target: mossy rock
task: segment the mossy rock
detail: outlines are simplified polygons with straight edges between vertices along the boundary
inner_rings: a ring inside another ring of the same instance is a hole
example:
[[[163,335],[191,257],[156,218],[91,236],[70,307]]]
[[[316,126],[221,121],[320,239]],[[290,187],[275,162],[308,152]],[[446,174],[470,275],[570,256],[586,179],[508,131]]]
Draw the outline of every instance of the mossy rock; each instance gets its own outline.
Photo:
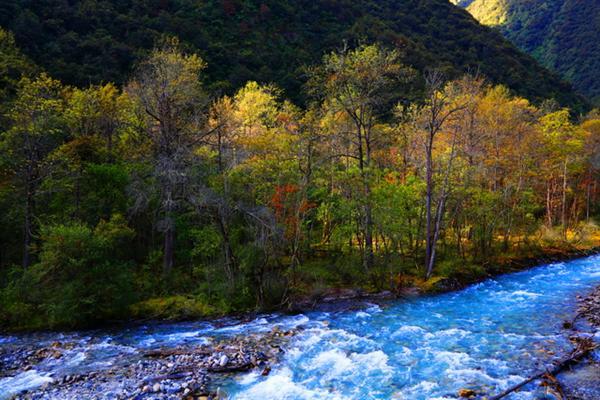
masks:
[[[439,293],[459,289],[461,286],[460,282],[455,279],[444,276],[435,276],[423,281],[417,281],[417,287],[424,293]]]

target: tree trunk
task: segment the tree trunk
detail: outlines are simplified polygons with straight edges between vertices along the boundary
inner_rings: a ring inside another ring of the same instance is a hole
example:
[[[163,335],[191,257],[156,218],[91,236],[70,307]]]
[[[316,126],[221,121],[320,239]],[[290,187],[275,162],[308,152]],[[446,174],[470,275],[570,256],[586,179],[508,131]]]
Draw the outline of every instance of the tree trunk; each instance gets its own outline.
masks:
[[[427,276],[429,278],[432,253],[432,202],[433,190],[432,167],[432,136],[429,139],[429,144],[426,150],[426,216],[426,232],[425,265]]]
[[[168,225],[164,233],[164,246],[163,269],[163,274],[166,276],[170,276],[173,268],[174,262],[174,239],[175,234],[174,229],[172,218],[168,217],[167,225]]]
[[[567,237],[566,212],[566,201],[567,179],[567,168],[568,158],[565,158],[564,162],[563,171],[563,177],[562,194],[561,217],[561,221],[563,233],[565,240]]]
[[[215,217],[216,222],[223,241],[223,246],[225,258],[225,262],[226,272],[230,285],[233,286],[235,276],[235,272],[237,264],[236,259],[233,252],[227,228],[225,219],[223,215],[220,211],[217,211],[217,215]]]
[[[546,199],[546,217],[548,229],[552,227],[552,211],[551,190],[551,180],[548,180],[547,184]]]
[[[363,266],[366,272],[367,271],[371,270],[374,264],[372,223],[372,210],[369,197],[370,197],[370,190],[366,168],[368,168],[370,159],[368,144],[365,158],[365,147],[363,144],[364,137],[363,132],[363,126],[357,122],[356,124],[359,166],[362,182],[363,180],[363,193],[364,197],[363,202],[363,236],[364,241],[363,246]]]
[[[587,181],[586,190],[586,222],[589,223],[590,219],[590,207],[591,187],[591,178],[590,176],[588,183]]]
[[[373,238],[373,231],[372,224],[373,226],[372,215],[372,211],[371,206],[368,199],[365,205],[365,242],[364,247],[365,251],[364,264],[365,270],[368,271],[373,267],[374,263]]]
[[[33,195],[31,186],[32,186],[30,182],[28,182],[27,187],[24,221],[23,257],[22,264],[24,268],[28,268],[31,262],[30,249],[31,244],[32,230],[32,221]]]
[[[445,199],[445,195],[443,195],[437,208],[436,213],[435,227],[434,228],[433,237],[431,243],[430,256],[428,261],[426,278],[428,279],[431,277],[433,270],[435,262],[436,250],[436,243],[439,238],[439,234],[441,230],[441,223],[444,207]]]

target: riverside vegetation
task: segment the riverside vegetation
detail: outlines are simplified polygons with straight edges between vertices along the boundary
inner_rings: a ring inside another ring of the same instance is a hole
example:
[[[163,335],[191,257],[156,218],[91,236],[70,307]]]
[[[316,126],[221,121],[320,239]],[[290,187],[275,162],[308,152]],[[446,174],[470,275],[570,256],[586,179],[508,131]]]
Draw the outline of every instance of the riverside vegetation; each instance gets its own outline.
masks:
[[[437,68],[421,72],[406,63],[404,54],[377,43],[346,46],[325,55],[320,64],[305,67],[304,104],[293,104],[276,85],[248,82],[231,95],[218,95],[202,83],[207,64],[173,38],[163,39],[122,86],[110,83],[80,87],[65,85],[37,68],[20,52],[9,32],[0,31],[3,55],[1,89],[3,93],[0,144],[0,323],[11,329],[75,328],[128,319],[187,318],[287,307],[299,298],[325,293],[332,288],[361,288],[367,291],[399,291],[408,286],[434,291],[448,282],[470,281],[488,275],[490,266],[541,254],[590,248],[598,244],[598,231],[593,221],[598,214],[600,135],[600,114],[575,115],[552,99],[533,103],[477,74],[447,80]]]

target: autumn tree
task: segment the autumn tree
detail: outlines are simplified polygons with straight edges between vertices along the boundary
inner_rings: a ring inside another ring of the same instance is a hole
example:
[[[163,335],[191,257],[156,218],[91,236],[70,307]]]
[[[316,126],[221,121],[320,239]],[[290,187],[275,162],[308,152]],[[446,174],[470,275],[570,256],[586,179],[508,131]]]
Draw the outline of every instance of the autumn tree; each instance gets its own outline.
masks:
[[[452,86],[445,83],[443,76],[439,71],[431,71],[426,77],[426,97],[424,105],[414,111],[414,120],[415,128],[424,134],[423,140],[425,159],[425,181],[426,185],[425,202],[425,271],[428,278],[432,275],[436,254],[436,245],[441,233],[442,223],[445,207],[449,194],[449,179],[453,161],[456,155],[457,136],[455,134],[450,141],[450,152],[446,165],[440,169],[443,175],[436,200],[434,175],[435,173],[434,152],[436,140],[449,119],[465,107],[463,100],[454,101],[451,94]]]
[[[535,125],[538,110],[525,99],[513,96],[505,86],[493,86],[485,89],[477,103],[475,118],[478,129],[476,152],[468,150],[470,173],[474,180],[472,184],[476,186],[481,194],[487,193],[488,212],[480,215],[473,223],[478,238],[480,255],[485,256],[490,249],[495,233],[501,233],[503,237],[503,249],[508,250],[511,235],[516,228],[523,227],[532,222],[522,213],[526,209],[531,210],[531,202],[528,198],[530,194],[530,170],[535,158],[533,145],[539,140]],[[468,149],[475,148],[469,145]]]
[[[566,108],[561,110],[545,115],[540,118],[540,129],[542,133],[547,157],[545,162],[548,173],[546,203],[547,222],[551,227],[553,220],[553,211],[555,208],[553,201],[553,192],[556,191],[556,186],[560,186],[560,223],[562,227],[565,238],[567,233],[567,198],[568,180],[570,169],[577,167],[577,162],[580,157],[584,142],[584,131],[579,127],[571,122],[569,112]]]
[[[592,206],[595,202],[595,196],[597,192],[598,174],[600,170],[600,116],[591,115],[591,117],[582,122],[581,127],[586,133],[585,146],[587,162],[586,161],[585,196],[585,219],[589,222],[591,216]]]
[[[76,136],[98,136],[104,143],[110,160],[114,159],[114,150],[116,138],[119,129],[127,123],[126,112],[128,107],[126,96],[122,95],[118,88],[112,82],[104,85],[92,86],[85,89],[75,89],[70,98],[66,113],[70,127]]]
[[[127,92],[137,104],[139,111],[138,115],[143,124],[143,131],[139,133],[141,141],[146,141],[149,145],[151,153],[147,155],[151,168],[152,189],[158,194],[161,217],[159,228],[164,234],[163,259],[163,270],[165,275],[169,275],[174,265],[175,239],[175,212],[185,199],[190,177],[190,169],[194,156],[194,147],[201,139],[207,100],[200,81],[200,74],[206,65],[196,54],[186,54],[181,51],[176,40],[170,40],[167,44],[153,51],[151,55],[139,65],[133,78],[126,88]],[[148,198],[143,189],[136,192],[138,204],[146,203]]]
[[[402,85],[410,77],[410,70],[400,63],[400,54],[396,51],[387,50],[378,45],[363,45],[353,50],[345,49],[325,56],[321,68],[314,71],[310,87],[313,91],[321,94],[325,106],[333,112],[341,112],[350,122],[352,129],[348,130],[342,128],[337,134],[350,144],[351,153],[343,155],[352,158],[357,164],[359,170],[362,189],[361,211],[362,217],[361,225],[363,244],[363,265],[366,271],[370,270],[374,263],[373,232],[373,217],[371,200],[372,160],[373,152],[378,144],[378,139],[374,128],[384,114],[389,112],[394,100],[403,94]]]

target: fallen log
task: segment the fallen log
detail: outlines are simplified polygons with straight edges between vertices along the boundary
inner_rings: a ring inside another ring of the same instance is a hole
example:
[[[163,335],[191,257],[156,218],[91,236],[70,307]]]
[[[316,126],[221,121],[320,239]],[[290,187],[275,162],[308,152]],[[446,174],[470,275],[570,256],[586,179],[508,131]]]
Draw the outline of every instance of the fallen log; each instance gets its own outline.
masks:
[[[208,356],[214,353],[213,351],[206,349],[187,349],[189,350],[183,349],[160,349],[158,350],[154,350],[148,351],[143,354],[143,357],[150,358],[162,358],[170,356],[185,355],[201,355]]]
[[[545,386],[547,389],[547,391],[554,395],[557,400],[569,400],[559,380],[554,376],[549,374],[545,374],[543,378],[542,386]]]
[[[253,368],[254,366],[255,365],[250,362],[246,362],[248,363],[230,365],[220,366],[216,366],[207,368],[207,371],[215,373],[219,373],[240,372],[244,372],[249,370]]]
[[[497,395],[489,397],[488,400],[499,400],[537,379],[543,378],[545,376],[549,375],[554,376],[556,375],[566,368],[581,361],[586,356],[598,347],[590,340],[585,338],[581,338],[576,349],[572,351],[570,355],[554,365],[551,369],[539,372],[533,375],[519,383],[509,388]]]
[[[185,378],[193,375],[193,372],[189,371],[180,371],[182,372],[177,372],[168,374],[164,374],[145,378],[142,382],[142,384],[146,384],[165,380],[177,380]]]

